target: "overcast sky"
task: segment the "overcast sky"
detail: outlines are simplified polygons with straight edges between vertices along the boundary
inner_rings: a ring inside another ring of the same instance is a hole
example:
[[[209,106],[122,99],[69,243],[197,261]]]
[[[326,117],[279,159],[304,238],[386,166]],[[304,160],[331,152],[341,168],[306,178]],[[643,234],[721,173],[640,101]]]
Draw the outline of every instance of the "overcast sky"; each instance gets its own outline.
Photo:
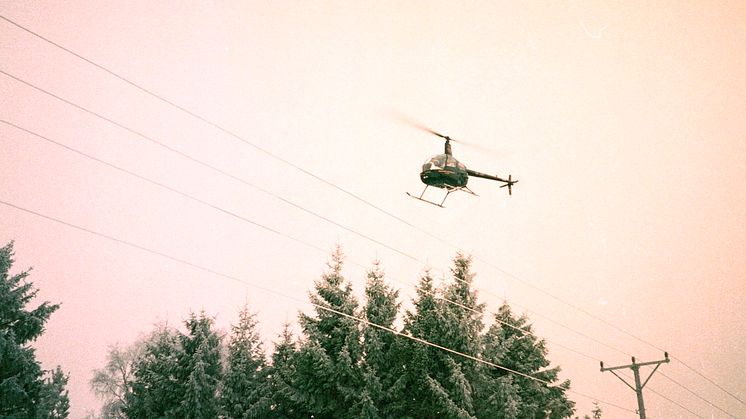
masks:
[[[194,309],[215,316],[218,327],[226,330],[246,301],[257,314],[269,349],[284,322],[296,320],[335,243],[348,255],[345,273],[361,295],[367,266],[379,259],[406,306],[418,277],[428,265],[441,277],[458,248],[473,256],[480,298],[492,312],[507,298],[517,312],[528,312],[539,335],[549,340],[550,359],[577,392],[635,410],[635,393],[597,365],[661,359],[665,349],[675,358],[651,378],[644,397],[650,418],[746,416],[746,405],[709,382],[746,401],[746,250],[746,5],[743,1],[569,2],[299,2],[3,1],[0,15],[211,121],[234,136],[189,115],[2,19],[0,25],[0,118],[49,140],[0,122],[0,244],[16,240],[16,272],[34,266],[31,277],[43,299],[62,303],[35,346],[45,369],[60,364],[70,375],[71,418],[100,406],[87,387],[93,369],[104,365],[109,344],[128,344],[160,322],[177,325]],[[490,153],[454,143],[454,155],[471,169],[520,179],[511,197],[495,183],[475,178],[468,184],[480,197],[452,193],[444,210],[406,197],[405,192],[420,193],[419,168],[429,156],[443,152],[441,140],[392,119],[391,110],[405,113],[443,133],[494,150]],[[245,281],[231,280],[25,212],[7,203],[160,252]],[[171,188],[167,189],[55,145],[49,139]],[[592,399],[571,393],[581,415],[590,412]],[[19,79],[115,122],[118,126],[31,87]],[[606,417],[636,417],[631,413],[602,404]],[[335,187],[351,192],[388,213],[351,197]]]

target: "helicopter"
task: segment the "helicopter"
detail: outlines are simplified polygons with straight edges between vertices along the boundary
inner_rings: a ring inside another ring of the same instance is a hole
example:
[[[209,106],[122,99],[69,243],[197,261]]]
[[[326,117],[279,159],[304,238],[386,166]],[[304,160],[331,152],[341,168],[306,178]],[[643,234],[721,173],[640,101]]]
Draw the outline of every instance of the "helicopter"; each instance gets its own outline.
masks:
[[[468,169],[465,165],[454,158],[452,153],[451,142],[467,144],[461,141],[457,141],[413,121],[409,120],[408,123],[418,128],[445,140],[444,153],[432,157],[423,164],[420,179],[426,185],[419,196],[407,193],[412,198],[444,208],[443,204],[451,192],[462,191],[478,197],[467,185],[469,177],[475,177],[502,182],[501,188],[507,187],[510,196],[512,193],[512,186],[519,180],[513,180],[511,175],[506,179]],[[442,201],[438,203],[423,198],[425,192],[430,186],[445,189],[446,193]]]

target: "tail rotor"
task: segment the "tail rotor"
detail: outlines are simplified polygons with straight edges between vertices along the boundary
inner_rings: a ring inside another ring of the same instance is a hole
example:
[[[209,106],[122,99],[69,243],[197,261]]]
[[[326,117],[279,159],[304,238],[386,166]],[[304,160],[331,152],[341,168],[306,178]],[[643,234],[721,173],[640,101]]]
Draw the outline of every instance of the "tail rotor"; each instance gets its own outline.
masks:
[[[508,179],[505,184],[501,185],[500,188],[507,187],[508,187],[509,195],[513,196],[512,195],[512,185],[518,182],[518,180],[514,181],[512,181],[512,175],[509,175]]]

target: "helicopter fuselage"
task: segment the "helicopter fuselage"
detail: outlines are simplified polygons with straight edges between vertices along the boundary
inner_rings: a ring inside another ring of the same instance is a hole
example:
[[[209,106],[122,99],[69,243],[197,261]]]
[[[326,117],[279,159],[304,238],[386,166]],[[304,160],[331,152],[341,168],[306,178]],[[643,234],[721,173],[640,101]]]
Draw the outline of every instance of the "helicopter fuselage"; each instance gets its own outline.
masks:
[[[418,197],[407,192],[410,197],[441,207],[450,193],[457,191],[463,191],[475,195],[467,186],[469,176],[477,177],[501,182],[504,184],[499,187],[508,187],[508,191],[512,196],[512,185],[519,181],[513,181],[511,175],[506,179],[467,169],[465,166],[453,157],[450,143],[451,139],[447,136],[443,135],[424,127],[419,127],[437,136],[445,139],[444,150],[444,154],[439,154],[430,158],[423,164],[420,176],[421,181],[426,184],[425,188]],[[434,202],[422,197],[429,186],[445,189],[447,193],[440,203]]]
[[[466,167],[449,154],[440,154],[431,158],[423,164],[422,170],[420,174],[420,179],[427,185],[447,189],[461,188],[466,186],[468,182],[468,176]]]

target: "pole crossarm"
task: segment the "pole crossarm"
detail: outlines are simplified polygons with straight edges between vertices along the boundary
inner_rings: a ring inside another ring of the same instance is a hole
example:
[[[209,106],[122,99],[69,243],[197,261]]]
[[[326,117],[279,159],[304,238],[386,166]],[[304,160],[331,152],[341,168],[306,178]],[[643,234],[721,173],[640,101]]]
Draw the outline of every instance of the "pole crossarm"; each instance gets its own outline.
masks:
[[[667,363],[671,361],[667,358],[666,359],[657,361],[652,361],[640,363],[635,363],[634,360],[632,364],[605,368],[602,365],[601,370],[602,372],[606,371],[610,371],[620,369],[624,369],[645,366],[650,365],[657,364],[656,369],[662,363]]]
[[[604,367],[603,361],[600,362],[601,372],[609,371],[618,378],[636,393],[638,404],[638,411],[640,419],[646,419],[646,414],[645,410],[642,390],[647,383],[660,366],[661,364],[670,362],[668,353],[664,351],[664,359],[662,360],[637,363],[635,357],[632,357],[632,364],[610,367]],[[629,369],[633,370],[635,382],[634,387],[615,372],[615,370],[624,369]],[[655,367],[643,383],[641,383],[640,376],[640,366],[655,365]]]

